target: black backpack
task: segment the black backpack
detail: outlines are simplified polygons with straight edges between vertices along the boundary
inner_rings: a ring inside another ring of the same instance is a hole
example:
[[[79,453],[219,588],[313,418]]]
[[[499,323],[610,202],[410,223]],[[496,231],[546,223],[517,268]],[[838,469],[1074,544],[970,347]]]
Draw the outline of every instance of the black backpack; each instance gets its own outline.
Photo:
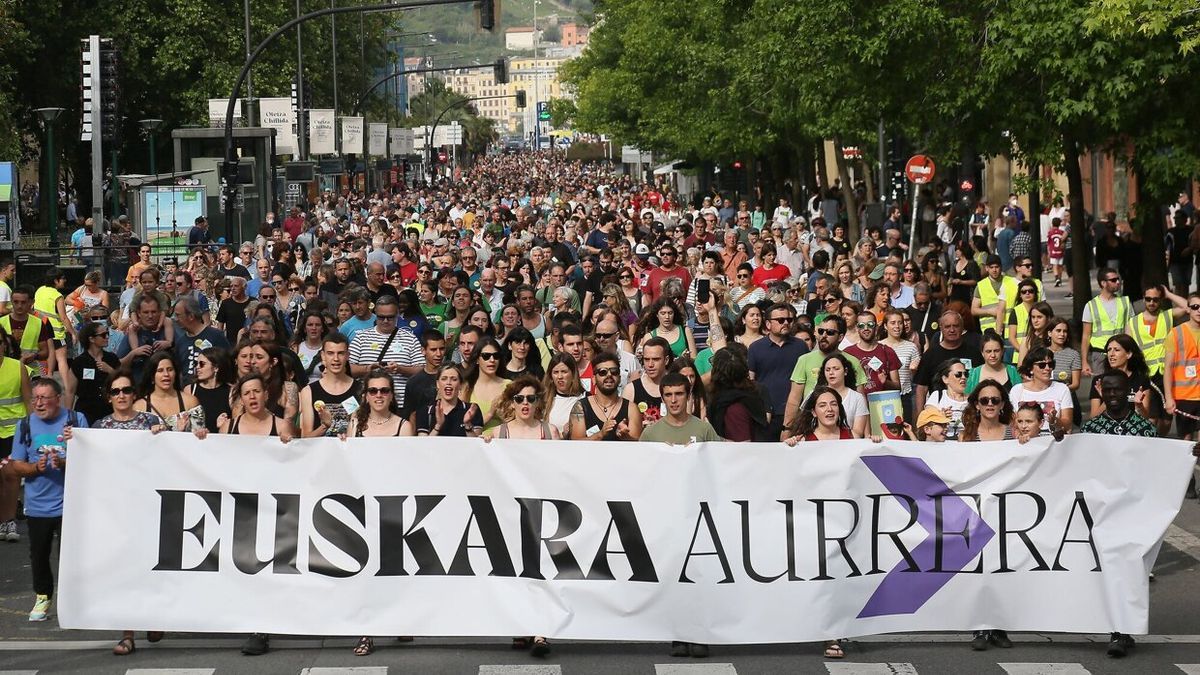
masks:
[[[30,416],[27,415],[18,422],[18,433],[19,441],[24,447],[28,447],[32,444],[30,421]],[[68,409],[67,426],[73,427],[77,425],[78,421],[78,416],[75,410]]]

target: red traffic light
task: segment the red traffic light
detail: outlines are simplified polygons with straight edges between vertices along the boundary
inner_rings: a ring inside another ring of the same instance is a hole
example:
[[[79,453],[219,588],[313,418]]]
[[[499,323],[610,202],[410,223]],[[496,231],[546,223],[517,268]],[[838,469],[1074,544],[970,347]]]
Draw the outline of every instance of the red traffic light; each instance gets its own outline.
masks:
[[[732,166],[735,170],[739,170],[743,168],[743,164],[740,160],[738,161],[734,161],[732,165]]]

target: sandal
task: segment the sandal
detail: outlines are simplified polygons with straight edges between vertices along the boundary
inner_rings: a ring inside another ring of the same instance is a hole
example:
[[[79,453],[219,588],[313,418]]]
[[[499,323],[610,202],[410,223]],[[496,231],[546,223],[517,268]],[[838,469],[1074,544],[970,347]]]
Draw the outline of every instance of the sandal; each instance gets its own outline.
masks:
[[[156,643],[160,641],[164,638],[164,631],[148,631],[147,634],[147,641],[151,643]]]
[[[532,641],[532,644],[530,650],[530,654],[535,657],[544,657],[550,653],[551,649],[550,645],[544,637],[539,636],[535,636]]]
[[[516,637],[512,639],[512,649],[517,650],[524,650],[529,648],[531,644],[531,638],[525,637]]]
[[[839,659],[844,658],[845,654],[843,649],[838,642],[834,641],[826,645],[824,652],[824,657],[828,659]]]
[[[374,647],[373,638],[366,636],[360,638],[356,646],[353,650],[353,654],[360,656],[371,655],[374,651]]]
[[[112,650],[113,655],[122,656],[132,654],[137,650],[133,638],[129,637],[123,637]]]

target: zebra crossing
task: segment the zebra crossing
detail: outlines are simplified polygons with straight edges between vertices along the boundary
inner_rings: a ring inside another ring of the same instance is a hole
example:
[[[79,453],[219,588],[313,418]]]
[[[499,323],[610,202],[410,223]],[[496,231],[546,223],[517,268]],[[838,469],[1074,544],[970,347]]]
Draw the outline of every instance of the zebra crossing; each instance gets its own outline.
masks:
[[[828,675],[920,675],[920,670],[910,662],[824,662]],[[1080,663],[1055,663],[1051,662],[1009,663],[994,663],[997,670],[990,671],[1007,675],[1091,675],[1091,671]],[[661,663],[654,665],[654,675],[739,675],[733,663]],[[555,664],[523,664],[519,665],[478,665],[478,675],[571,675],[571,668]],[[297,675],[398,675],[405,670],[401,667],[396,667],[395,673],[391,673],[388,666],[346,666],[342,667],[312,667],[300,669]],[[126,675],[217,675],[217,668],[132,668],[124,671]],[[1200,675],[1200,664],[1173,664],[1178,675]],[[0,675],[42,675],[40,670],[0,670]],[[989,672],[986,668],[975,672]]]

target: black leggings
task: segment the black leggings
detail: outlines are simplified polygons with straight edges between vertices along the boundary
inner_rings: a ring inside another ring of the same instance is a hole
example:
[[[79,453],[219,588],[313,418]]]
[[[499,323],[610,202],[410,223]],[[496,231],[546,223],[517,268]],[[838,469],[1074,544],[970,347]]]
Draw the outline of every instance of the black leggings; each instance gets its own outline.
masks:
[[[51,564],[51,558],[55,535],[61,536],[62,517],[38,517],[28,516],[27,521],[34,592],[38,595],[53,596],[54,588],[54,577]]]

